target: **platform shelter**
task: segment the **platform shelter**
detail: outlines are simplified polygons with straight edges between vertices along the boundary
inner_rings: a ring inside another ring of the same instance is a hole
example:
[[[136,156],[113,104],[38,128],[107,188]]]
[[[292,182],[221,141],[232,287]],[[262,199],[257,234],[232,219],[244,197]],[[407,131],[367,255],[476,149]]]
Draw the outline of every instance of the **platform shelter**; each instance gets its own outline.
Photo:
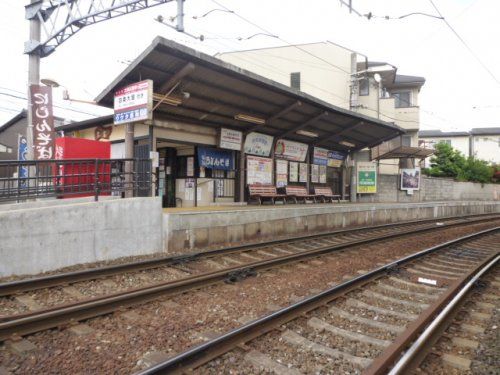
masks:
[[[295,89],[270,80],[164,38],[158,36],[149,47],[126,68],[97,98],[98,104],[112,108],[115,91],[132,83],[148,79],[153,80],[153,119],[137,123],[127,129],[134,131],[134,157],[148,157],[151,151],[158,153],[158,161],[153,165],[155,178],[153,193],[162,197],[164,207],[186,207],[244,203],[248,200],[248,184],[267,184],[282,188],[287,185],[303,186],[310,192],[315,185],[329,187],[343,198],[349,198],[349,176],[345,170],[356,151],[372,147],[402,134],[404,130],[392,124],[331,105]],[[112,142],[112,157],[126,157],[125,125],[113,125],[113,115],[58,127],[68,135]]]

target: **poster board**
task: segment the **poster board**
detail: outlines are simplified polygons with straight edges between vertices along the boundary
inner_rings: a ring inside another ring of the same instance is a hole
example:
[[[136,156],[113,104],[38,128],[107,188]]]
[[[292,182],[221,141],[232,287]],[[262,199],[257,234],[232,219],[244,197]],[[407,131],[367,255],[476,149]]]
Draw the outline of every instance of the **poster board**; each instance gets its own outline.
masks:
[[[268,135],[263,134],[254,132],[251,132],[246,136],[244,146],[244,153],[248,154],[267,157],[269,156],[272,148],[273,141],[273,137]]]
[[[298,182],[299,180],[299,163],[297,162],[289,162],[289,181],[292,182]]]
[[[420,168],[415,168],[411,169],[401,169],[401,190],[405,190],[409,191],[418,190],[420,189]]]
[[[372,194],[377,192],[377,167],[376,163],[372,162],[357,162],[357,193],[366,194]]]
[[[326,184],[327,180],[327,174],[326,165],[320,165],[319,168],[319,183]]]
[[[272,184],[273,161],[272,159],[254,156],[249,155],[247,158],[247,184]]]
[[[295,161],[303,162],[306,157],[308,149],[308,145],[302,143],[290,141],[282,139],[278,139],[275,146],[275,156],[281,157],[288,160]]]
[[[312,164],[311,167],[311,182],[314,183],[319,183],[319,165]]]
[[[307,182],[308,171],[308,167],[307,163],[299,163],[299,182]]]
[[[225,128],[221,128],[220,132],[219,147],[221,148],[239,151],[241,150],[241,145],[243,137],[243,133],[240,131]]]
[[[288,162],[287,160],[283,160],[277,159],[276,162],[276,186],[279,187],[283,187],[287,185],[288,181]]]

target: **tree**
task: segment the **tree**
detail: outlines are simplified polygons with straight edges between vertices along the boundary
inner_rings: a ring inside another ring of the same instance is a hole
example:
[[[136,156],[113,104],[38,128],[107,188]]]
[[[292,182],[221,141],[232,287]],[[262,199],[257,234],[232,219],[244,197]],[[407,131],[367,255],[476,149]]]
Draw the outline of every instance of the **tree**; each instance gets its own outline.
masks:
[[[441,142],[436,145],[434,155],[431,159],[431,167],[424,172],[430,176],[441,177],[450,177],[457,178],[466,164],[466,158],[457,150],[453,149],[451,145]]]
[[[458,179],[466,181],[485,183],[491,182],[494,172],[493,167],[489,166],[487,162],[483,160],[472,157],[468,157],[462,170],[459,172]]]

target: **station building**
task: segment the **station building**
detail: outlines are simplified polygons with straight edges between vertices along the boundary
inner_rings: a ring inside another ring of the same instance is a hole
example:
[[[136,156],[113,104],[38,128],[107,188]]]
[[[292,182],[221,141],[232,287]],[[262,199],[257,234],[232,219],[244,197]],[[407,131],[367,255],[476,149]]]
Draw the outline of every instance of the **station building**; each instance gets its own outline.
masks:
[[[334,105],[296,89],[261,76],[221,60],[157,36],[149,47],[106,87],[96,100],[99,105],[112,108],[115,91],[130,84],[148,79],[153,81],[153,120],[136,123],[127,129],[133,131],[134,157],[149,158],[156,151],[159,159],[153,163],[154,187],[152,193],[162,197],[164,207],[187,207],[226,204],[248,201],[248,184],[270,184],[280,188],[286,185],[305,186],[309,192],[313,186],[327,186],[345,199],[349,199],[353,158],[358,151],[372,148],[394,138],[401,138],[406,130],[389,122]],[[65,135],[111,142],[111,158],[125,157],[126,125],[113,125],[113,115],[59,126],[55,130],[63,131]]]

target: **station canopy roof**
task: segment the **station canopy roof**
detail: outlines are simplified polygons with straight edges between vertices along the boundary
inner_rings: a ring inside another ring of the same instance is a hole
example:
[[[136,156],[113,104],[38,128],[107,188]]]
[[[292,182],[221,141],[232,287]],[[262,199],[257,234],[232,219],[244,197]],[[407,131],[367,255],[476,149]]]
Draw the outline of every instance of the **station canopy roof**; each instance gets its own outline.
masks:
[[[354,151],[373,146],[404,133],[404,130],[390,123],[359,114],[330,104],[304,93],[222,61],[213,57],[158,36],[150,46],[121,73],[95,100],[101,105],[113,107],[113,97],[115,91],[127,85],[147,79],[154,80],[154,106],[168,93],[168,98],[155,109],[154,117],[163,117],[216,127],[224,127],[248,132],[255,131],[274,136],[334,150]]]

